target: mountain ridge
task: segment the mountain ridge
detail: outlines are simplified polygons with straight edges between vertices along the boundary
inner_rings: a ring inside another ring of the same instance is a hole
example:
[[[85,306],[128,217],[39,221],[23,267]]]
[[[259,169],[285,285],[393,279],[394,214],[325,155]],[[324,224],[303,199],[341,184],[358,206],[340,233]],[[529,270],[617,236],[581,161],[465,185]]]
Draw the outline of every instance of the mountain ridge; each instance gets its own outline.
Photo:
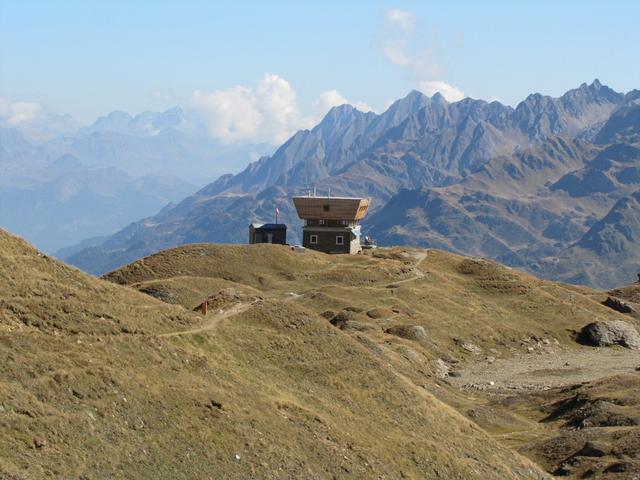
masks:
[[[639,187],[635,179],[635,156],[629,165],[614,161],[608,172],[592,170],[605,160],[596,158],[601,150],[612,152],[615,146],[594,141],[619,124],[618,143],[628,156],[634,147],[634,115],[616,120],[625,109],[634,109],[635,92],[618,93],[596,81],[569,91],[558,98],[533,93],[515,108],[468,98],[450,104],[441,95],[430,98],[415,91],[395,102],[383,114],[363,113],[349,106],[334,107],[314,129],[297,132],[270,157],[263,157],[235,176],[225,175],[161,215],[126,228],[129,233],[112,237],[108,248],[92,252],[107,259],[110,269],[117,266],[119,254],[128,260],[166,247],[192,241],[243,242],[246,223],[269,220],[278,205],[282,221],[290,224],[291,242],[298,242],[299,221],[287,198],[313,188],[337,195],[363,195],[374,197],[370,217],[364,224],[370,234],[384,242],[391,241],[430,247],[430,237],[404,225],[378,221],[375,214],[402,191],[432,189],[457,212],[474,211],[462,215],[490,239],[485,250],[473,247],[473,254],[491,256],[503,251],[498,259],[543,275],[540,259],[559,255],[605,215],[619,198]],[[472,238],[461,230],[453,240],[458,253],[472,253]],[[441,223],[454,222],[436,210],[422,209],[421,215]],[[381,225],[400,228],[402,239],[387,234]],[[104,272],[70,256],[70,261],[95,273]],[[408,221],[399,210],[397,216]],[[526,238],[529,246],[520,243]]]

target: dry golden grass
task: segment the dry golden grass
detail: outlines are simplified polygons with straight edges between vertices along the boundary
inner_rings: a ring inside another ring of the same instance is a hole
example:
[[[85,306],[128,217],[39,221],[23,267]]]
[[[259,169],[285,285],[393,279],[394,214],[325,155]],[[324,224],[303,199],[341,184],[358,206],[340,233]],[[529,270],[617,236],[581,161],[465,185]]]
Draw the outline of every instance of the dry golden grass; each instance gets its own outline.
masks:
[[[464,368],[493,357],[520,362],[524,353],[555,356],[555,352],[585,353],[588,348],[578,345],[574,339],[581,327],[595,320],[619,319],[622,315],[600,304],[607,294],[589,289],[540,280],[528,274],[484,259],[466,258],[440,251],[400,248],[384,249],[357,256],[330,256],[309,252],[301,254],[279,246],[237,246],[193,245],[163,252],[111,273],[107,278],[141,289],[160,283],[171,293],[187,288],[203,298],[231,285],[245,285],[273,301],[273,305],[294,304],[327,320],[341,312],[340,334],[350,336],[407,386],[418,387],[456,409],[509,446],[518,447],[533,442],[543,448],[547,439],[555,438],[559,425],[540,426],[536,407],[514,411],[494,405],[481,395],[468,395],[449,387],[438,375],[443,361],[452,369]],[[539,451],[522,448],[523,452],[552,471],[556,468],[550,461],[542,461]],[[236,325],[236,319],[226,319],[211,335],[223,335]],[[233,334],[245,339],[248,352],[257,339],[239,331]],[[424,338],[412,334],[416,327],[423,328]],[[304,349],[293,358],[308,359]],[[192,307],[195,297],[183,302],[184,307]],[[286,313],[276,313],[273,318],[288,318]],[[289,350],[288,340],[282,348]],[[185,275],[192,270],[196,275]]]
[[[158,284],[181,305],[169,305],[131,288],[92,278],[36,252],[23,242],[0,231],[0,350],[2,357],[0,384],[0,468],[3,478],[417,478],[477,479],[540,478],[544,476],[532,463],[490,438],[480,428],[431,395],[420,383],[432,380],[431,355],[424,347],[376,330],[369,333],[338,330],[319,314],[312,293],[327,290],[332,306],[376,304],[398,317],[362,320],[377,325],[410,320],[427,324],[427,318],[410,311],[419,298],[408,301],[413,289],[412,280],[388,289],[389,283],[412,278],[414,252],[398,252],[398,259],[366,256],[335,258],[309,252],[299,255],[278,247],[198,246],[169,251],[113,273],[108,278],[143,289]],[[211,320],[189,311],[198,297],[217,293],[208,289],[228,288],[230,282],[260,291],[265,298],[197,333],[187,333]]]
[[[571,348],[578,348],[573,340],[573,332],[595,319],[621,318],[619,314],[599,304],[607,295],[589,289],[540,280],[528,274],[483,259],[469,259],[433,249],[416,268],[421,250],[400,248],[382,249],[370,255],[330,256],[314,252],[296,253],[285,247],[269,245],[194,245],[166,251],[139,261],[109,274],[104,278],[140,289],[160,284],[187,308],[193,308],[211,294],[232,284],[250,287],[270,298],[291,299],[318,313],[353,307],[362,311],[359,319],[381,331],[395,325],[409,324],[423,326],[431,340],[463,358],[475,356],[460,347],[461,340],[468,340],[487,352],[493,348],[505,355],[521,348],[521,338],[531,336],[552,338]],[[391,314],[372,318],[363,313],[376,308]],[[186,289],[197,293],[190,296],[179,293]]]

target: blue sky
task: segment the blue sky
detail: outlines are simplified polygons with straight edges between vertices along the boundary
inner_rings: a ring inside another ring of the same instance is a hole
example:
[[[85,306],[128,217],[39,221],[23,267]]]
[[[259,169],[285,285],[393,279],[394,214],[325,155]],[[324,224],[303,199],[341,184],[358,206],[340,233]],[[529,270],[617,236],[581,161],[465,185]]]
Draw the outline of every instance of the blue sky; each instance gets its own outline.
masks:
[[[324,108],[343,100],[381,111],[392,101],[417,88],[429,93],[444,88],[452,100],[463,94],[514,105],[532,91],[555,95],[597,78],[621,92],[640,87],[639,33],[640,1],[547,1],[449,1],[275,2],[219,1],[61,1],[0,0],[0,96],[12,102],[35,102],[51,113],[70,113],[85,123],[118,108],[134,114],[147,109],[159,110],[176,105],[196,105],[213,118],[236,122],[231,130],[220,127],[218,135],[231,134],[231,140],[251,139],[253,124],[243,125],[229,112],[239,100],[239,112],[250,119],[252,110],[273,122],[285,122],[284,130],[313,122]],[[279,117],[276,108],[286,110],[287,119]],[[280,133],[265,133],[276,141]]]

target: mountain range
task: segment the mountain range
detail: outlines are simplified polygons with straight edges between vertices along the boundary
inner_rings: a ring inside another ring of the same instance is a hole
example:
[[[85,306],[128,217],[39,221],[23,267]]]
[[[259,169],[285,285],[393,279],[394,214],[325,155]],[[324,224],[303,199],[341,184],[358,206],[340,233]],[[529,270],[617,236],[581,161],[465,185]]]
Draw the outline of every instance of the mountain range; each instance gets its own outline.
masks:
[[[640,232],[633,216],[634,194],[639,190],[639,90],[620,94],[596,80],[569,91],[557,98],[532,93],[515,108],[498,103],[468,98],[451,104],[438,94],[430,98],[416,91],[393,103],[383,114],[363,113],[348,105],[333,108],[314,129],[298,131],[271,156],[263,157],[236,175],[225,175],[158,215],[134,223],[87,250],[76,251],[65,259],[90,272],[101,273],[163,248],[191,242],[244,242],[248,223],[270,220],[277,205],[282,219],[290,225],[290,242],[298,242],[299,222],[289,200],[291,195],[307,192],[310,188],[338,195],[368,195],[374,200],[371,213],[364,223],[364,230],[383,244],[402,244],[446,248],[454,252],[494,258],[509,265],[526,269],[540,276],[604,288],[627,282],[640,267],[640,259],[632,247]]]
[[[0,225],[23,236],[46,251],[54,251],[87,238],[112,234],[131,222],[156,213],[170,202],[177,202],[224,172],[250,162],[254,155],[259,155],[269,148],[265,145],[226,146],[214,141],[198,118],[178,107],[164,112],[144,112],[135,116],[117,111],[100,118],[89,126],[81,127],[68,116],[49,115],[34,121],[14,125],[0,117]]]

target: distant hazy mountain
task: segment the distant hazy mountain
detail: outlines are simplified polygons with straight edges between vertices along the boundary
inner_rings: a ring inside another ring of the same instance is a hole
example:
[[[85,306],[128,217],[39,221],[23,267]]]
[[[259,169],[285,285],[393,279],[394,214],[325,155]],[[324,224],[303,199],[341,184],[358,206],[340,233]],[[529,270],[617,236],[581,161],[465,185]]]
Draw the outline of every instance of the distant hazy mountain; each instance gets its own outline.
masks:
[[[89,271],[100,273],[138,257],[169,246],[197,241],[245,242],[247,224],[256,220],[269,220],[276,205],[280,206],[282,220],[291,224],[290,239],[297,242],[298,223],[288,197],[315,187],[323,193],[373,196],[373,208],[364,228],[384,245],[396,243],[439,247],[463,253],[492,257],[546,276],[567,278],[603,287],[628,281],[628,268],[606,279],[551,268],[558,263],[580,265],[574,245],[607,216],[618,202],[640,190],[638,149],[637,91],[621,94],[595,81],[554,98],[537,94],[530,95],[515,108],[468,98],[449,104],[439,93],[430,98],[414,91],[381,114],[363,113],[347,105],[332,109],[315,128],[298,132],[269,157],[265,156],[236,175],[226,175],[153,218],[135,223],[88,251],[76,253],[67,260]]]
[[[88,166],[115,166],[132,175],[144,175],[152,173],[176,176],[197,185],[203,185],[229,171],[235,171],[271,149],[269,145],[226,145],[216,142],[208,133],[199,119],[177,107],[163,112],[144,112],[133,117],[124,112],[116,111],[98,119],[91,125],[80,129],[75,135],[68,135],[47,143],[42,149],[52,159],[68,153],[73,154]]]
[[[193,191],[194,186],[175,177],[163,176],[150,176],[133,177],[114,167],[85,167],[79,164],[62,166],[61,163],[73,161],[70,157],[63,157],[60,162],[55,162],[52,170],[59,168],[59,174],[42,182],[23,185],[6,185],[0,188],[0,225],[29,239],[47,251],[54,251],[66,245],[76,243],[78,239],[109,233],[136,219],[155,211],[171,201],[178,200]]]
[[[267,145],[228,146],[216,143],[197,119],[177,107],[160,113],[145,112],[133,117],[123,112],[114,112],[97,120],[91,125],[81,128],[68,116],[45,115],[33,121],[12,125],[0,118],[0,226],[23,236],[43,250],[54,251],[89,237],[108,235],[142,217],[157,214],[167,203],[178,201],[223,173],[240,168],[270,149]]]
[[[80,128],[80,124],[70,115],[61,115],[45,114],[41,112],[28,121],[24,121],[17,123],[10,118],[4,117],[0,114],[0,129],[12,129],[27,141],[34,144],[44,143],[45,142],[61,136],[73,134]]]

